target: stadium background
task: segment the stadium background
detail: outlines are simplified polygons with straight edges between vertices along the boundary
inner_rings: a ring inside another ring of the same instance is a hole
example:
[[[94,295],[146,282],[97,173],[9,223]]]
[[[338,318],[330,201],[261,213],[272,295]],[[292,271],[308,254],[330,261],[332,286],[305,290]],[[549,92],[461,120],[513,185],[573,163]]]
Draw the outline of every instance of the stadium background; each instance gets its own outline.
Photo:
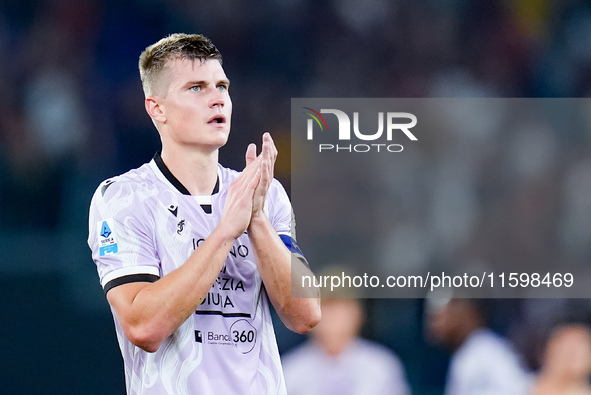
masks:
[[[108,306],[102,294],[86,242],[88,204],[99,181],[148,161],[158,147],[158,136],[144,110],[137,65],[138,54],[147,45],[172,32],[200,32],[212,38],[224,56],[224,69],[231,80],[234,109],[231,144],[221,151],[221,162],[239,170],[247,142],[257,141],[264,130],[272,131],[281,152],[276,175],[289,188],[290,98],[301,97],[587,97],[591,90],[591,6],[585,1],[526,0],[482,2],[463,0],[430,1],[400,0],[331,0],[322,2],[302,0],[200,2],[185,0],[101,0],[3,0],[0,4],[0,284],[2,291],[0,378],[3,394],[124,394],[122,363]],[[364,335],[388,345],[402,357],[415,394],[441,394],[448,356],[423,340],[422,300],[367,300],[368,320]],[[591,176],[589,161],[589,134],[573,135],[556,133],[549,144],[555,159],[544,169],[555,181],[573,177],[571,189],[552,183],[526,183],[515,206],[501,212],[518,214],[530,202],[549,206],[566,195],[587,210]],[[497,302],[492,325],[517,343],[534,369],[545,329],[559,316],[572,311],[585,320],[591,314],[586,300],[523,301],[501,300]],[[580,256],[590,257],[591,224],[567,219],[549,209],[552,230],[560,223],[574,237]],[[303,339],[277,327],[280,348],[284,352]],[[533,235],[528,248],[543,252],[544,238]],[[563,147],[581,147],[574,155]]]

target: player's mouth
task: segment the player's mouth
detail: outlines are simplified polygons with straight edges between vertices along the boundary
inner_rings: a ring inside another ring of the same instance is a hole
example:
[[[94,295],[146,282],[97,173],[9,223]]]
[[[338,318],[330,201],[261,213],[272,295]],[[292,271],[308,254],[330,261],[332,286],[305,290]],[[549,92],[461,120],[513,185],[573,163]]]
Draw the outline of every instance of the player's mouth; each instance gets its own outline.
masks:
[[[225,124],[226,122],[226,118],[224,115],[218,114],[209,119],[207,123],[212,125],[221,124]]]

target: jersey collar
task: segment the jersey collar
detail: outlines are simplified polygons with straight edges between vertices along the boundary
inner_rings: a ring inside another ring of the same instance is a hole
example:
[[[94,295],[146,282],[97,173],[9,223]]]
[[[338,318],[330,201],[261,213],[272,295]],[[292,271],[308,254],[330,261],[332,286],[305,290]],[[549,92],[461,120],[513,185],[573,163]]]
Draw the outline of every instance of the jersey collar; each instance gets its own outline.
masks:
[[[163,161],[161,157],[161,152],[159,151],[154,155],[153,159],[156,165],[163,175],[178,191],[184,195],[191,195],[187,189],[171,172]],[[218,174],[212,195],[219,192],[219,172]]]

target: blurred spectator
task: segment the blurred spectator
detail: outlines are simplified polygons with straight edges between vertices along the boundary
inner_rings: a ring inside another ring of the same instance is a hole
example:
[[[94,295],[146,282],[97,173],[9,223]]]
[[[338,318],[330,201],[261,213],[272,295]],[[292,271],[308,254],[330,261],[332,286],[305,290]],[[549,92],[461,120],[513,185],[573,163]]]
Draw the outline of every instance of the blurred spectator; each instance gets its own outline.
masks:
[[[432,340],[453,352],[448,371],[445,388],[445,395],[523,395],[528,394],[531,380],[529,375],[522,366],[520,359],[508,342],[503,338],[486,327],[486,319],[488,307],[488,301],[483,299],[465,299],[438,297],[432,297],[427,300],[427,325],[428,335]]]
[[[591,330],[585,325],[568,324],[560,327],[553,332],[548,341],[541,371],[536,380],[532,395],[591,395],[591,387],[589,380],[591,373]]]
[[[290,395],[363,395],[367,394],[378,395],[386,394],[399,395],[410,394],[403,367],[398,358],[386,347],[358,337],[364,320],[364,309],[357,299],[322,299],[322,321],[311,333],[311,339],[282,358],[287,388]]]

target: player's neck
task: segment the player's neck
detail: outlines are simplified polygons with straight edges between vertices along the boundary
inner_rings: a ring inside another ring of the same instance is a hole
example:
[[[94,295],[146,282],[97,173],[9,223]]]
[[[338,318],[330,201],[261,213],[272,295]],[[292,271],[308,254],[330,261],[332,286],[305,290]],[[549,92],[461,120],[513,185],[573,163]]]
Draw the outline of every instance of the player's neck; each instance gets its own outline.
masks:
[[[192,195],[208,195],[212,193],[217,181],[218,150],[207,152],[197,152],[193,150],[184,150],[181,148],[174,149],[167,147],[162,148],[161,158],[170,171]]]

